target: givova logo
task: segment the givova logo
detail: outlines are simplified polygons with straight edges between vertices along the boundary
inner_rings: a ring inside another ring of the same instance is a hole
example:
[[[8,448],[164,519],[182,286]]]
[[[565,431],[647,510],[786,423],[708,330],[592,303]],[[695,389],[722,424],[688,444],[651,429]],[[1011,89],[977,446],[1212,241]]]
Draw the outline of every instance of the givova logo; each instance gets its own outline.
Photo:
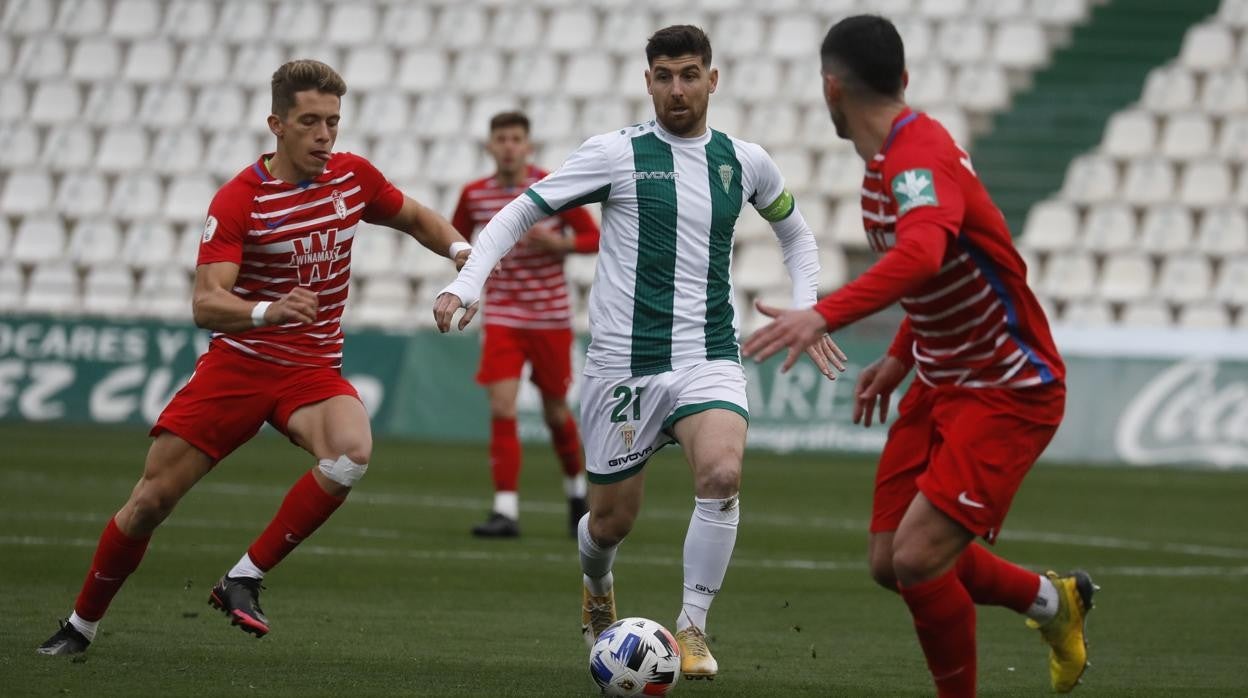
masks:
[[[678,173],[671,171],[635,171],[632,175],[634,180],[674,180],[678,179]]]

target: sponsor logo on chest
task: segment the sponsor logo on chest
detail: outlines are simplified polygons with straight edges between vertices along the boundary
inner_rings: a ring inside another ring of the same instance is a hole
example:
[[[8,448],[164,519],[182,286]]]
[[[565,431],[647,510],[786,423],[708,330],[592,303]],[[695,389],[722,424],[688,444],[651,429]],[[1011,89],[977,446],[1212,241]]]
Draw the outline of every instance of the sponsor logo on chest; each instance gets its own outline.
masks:
[[[328,278],[331,273],[333,263],[339,258],[341,246],[337,241],[337,228],[331,228],[322,233],[316,232],[306,237],[293,240],[294,249],[289,265],[297,270],[300,286],[309,286]]]

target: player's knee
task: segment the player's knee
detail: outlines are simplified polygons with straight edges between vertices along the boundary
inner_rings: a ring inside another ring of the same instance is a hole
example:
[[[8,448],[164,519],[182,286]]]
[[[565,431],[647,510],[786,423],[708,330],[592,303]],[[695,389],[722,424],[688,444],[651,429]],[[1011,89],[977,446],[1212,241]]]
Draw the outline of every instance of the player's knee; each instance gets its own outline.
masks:
[[[489,404],[491,417],[492,419],[515,420],[517,416],[517,411],[515,401],[513,400],[492,397]]]
[[[931,579],[939,568],[940,562],[932,552],[917,545],[897,545],[894,550],[891,559],[894,576],[901,584],[910,585]]]
[[[368,466],[367,462],[368,450],[354,450],[335,459],[321,459],[318,463],[318,469],[325,478],[347,489],[353,488],[366,473]],[[353,456],[361,457],[357,461]]]
[[[600,514],[591,510],[589,522],[589,533],[594,542],[601,547],[609,547],[617,545],[630,533],[634,520],[621,510],[613,509]]]
[[[696,493],[697,497],[723,499],[739,493],[740,487],[740,461],[726,457],[717,461],[710,467],[704,468],[697,478]]]
[[[127,505],[130,510],[130,525],[133,530],[145,533],[152,531],[171,514],[180,498],[178,494],[166,488],[161,487],[160,483],[150,480],[144,480],[134,491]]]
[[[869,569],[871,577],[877,584],[887,590],[897,592],[897,577],[894,570],[891,556],[874,556],[869,562]]]
[[[563,427],[571,417],[571,413],[566,402],[562,400],[555,401],[546,401],[543,406],[544,418],[548,427],[552,429],[559,429]]]

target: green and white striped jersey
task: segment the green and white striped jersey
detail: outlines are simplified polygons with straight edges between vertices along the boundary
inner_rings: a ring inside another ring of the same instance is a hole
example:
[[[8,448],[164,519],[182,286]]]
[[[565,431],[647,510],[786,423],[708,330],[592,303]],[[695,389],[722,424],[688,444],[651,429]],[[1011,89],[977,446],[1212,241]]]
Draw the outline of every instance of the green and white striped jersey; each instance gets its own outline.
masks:
[[[666,132],[654,120],[590,138],[556,170],[524,193],[546,215],[594,202],[602,202],[600,249],[589,304],[591,340],[584,374],[603,377],[652,375],[715,359],[739,361],[739,320],[734,310],[730,273],[734,228],[745,204],[752,205],[773,224],[790,216],[796,206],[775,163],[761,146],[711,130],[696,138],[681,138]],[[815,302],[814,277],[808,287],[794,296],[806,304]],[[466,300],[477,297],[457,282],[446,288]],[[815,254],[812,235],[809,253]]]

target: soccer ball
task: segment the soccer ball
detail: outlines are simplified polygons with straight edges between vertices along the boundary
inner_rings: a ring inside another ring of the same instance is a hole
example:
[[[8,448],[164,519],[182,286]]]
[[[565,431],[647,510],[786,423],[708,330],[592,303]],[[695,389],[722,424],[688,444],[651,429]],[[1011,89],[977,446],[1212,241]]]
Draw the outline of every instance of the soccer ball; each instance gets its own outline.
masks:
[[[660,624],[650,619],[634,617],[619,620],[603,631],[590,651],[589,664],[590,674],[605,696],[661,696],[666,694],[680,677],[680,650],[672,634]]]

